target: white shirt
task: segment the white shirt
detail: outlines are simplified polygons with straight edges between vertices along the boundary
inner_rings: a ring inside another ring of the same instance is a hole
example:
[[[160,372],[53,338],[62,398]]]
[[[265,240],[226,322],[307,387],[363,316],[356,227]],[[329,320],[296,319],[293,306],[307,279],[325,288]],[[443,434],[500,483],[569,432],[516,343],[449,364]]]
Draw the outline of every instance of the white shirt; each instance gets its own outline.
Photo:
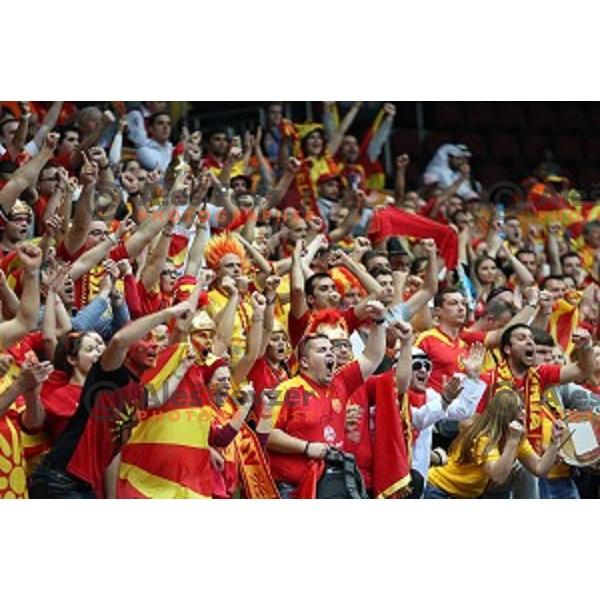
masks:
[[[413,427],[419,431],[418,438],[413,446],[412,467],[420,473],[426,482],[428,470],[430,465],[430,456],[432,444],[432,430],[435,423],[443,419],[448,419],[456,421],[462,421],[474,415],[477,406],[486,389],[486,384],[480,379],[475,381],[467,377],[462,373],[456,373],[463,381],[463,389],[460,395],[451,402],[444,411],[443,402],[440,394],[431,388],[426,388],[426,403],[420,408],[411,407],[411,418]]]

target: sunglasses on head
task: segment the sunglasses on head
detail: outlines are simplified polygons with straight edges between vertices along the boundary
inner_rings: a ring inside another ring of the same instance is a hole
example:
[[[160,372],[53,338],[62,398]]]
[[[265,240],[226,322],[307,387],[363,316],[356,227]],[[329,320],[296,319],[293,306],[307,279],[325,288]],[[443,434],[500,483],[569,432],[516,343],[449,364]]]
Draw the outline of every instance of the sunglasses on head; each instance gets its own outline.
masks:
[[[418,371],[423,369],[429,372],[432,370],[432,362],[426,359],[416,359],[418,360],[413,360],[412,365],[413,372],[414,371]]]

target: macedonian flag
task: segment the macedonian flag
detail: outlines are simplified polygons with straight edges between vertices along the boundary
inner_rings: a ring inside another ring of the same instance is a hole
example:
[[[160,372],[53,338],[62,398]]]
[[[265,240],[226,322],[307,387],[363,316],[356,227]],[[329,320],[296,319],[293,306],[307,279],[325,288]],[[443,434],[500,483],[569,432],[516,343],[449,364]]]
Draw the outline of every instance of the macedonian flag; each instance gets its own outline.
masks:
[[[212,494],[212,475],[208,440],[212,416],[206,405],[206,391],[202,383],[200,368],[194,365],[188,371],[175,392],[160,409],[145,412],[139,415],[139,424],[134,428],[131,438],[123,448],[117,491],[117,498],[187,499],[210,498]],[[147,373],[142,381],[150,393],[160,392],[164,383],[175,370],[187,350],[187,344],[178,344],[169,347],[160,353],[156,367]]]

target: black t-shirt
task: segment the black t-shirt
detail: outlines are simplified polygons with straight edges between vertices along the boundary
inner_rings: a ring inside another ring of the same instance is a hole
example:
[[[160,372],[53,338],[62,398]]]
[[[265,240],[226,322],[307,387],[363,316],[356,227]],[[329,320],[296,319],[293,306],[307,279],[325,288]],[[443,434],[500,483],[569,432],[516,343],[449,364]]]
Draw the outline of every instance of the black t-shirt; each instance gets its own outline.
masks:
[[[106,469],[129,437],[132,428],[135,424],[136,410],[145,408],[147,401],[146,391],[139,381],[126,367],[122,366],[113,371],[104,371],[99,362],[92,367],[83,386],[78,407],[63,433],[57,440],[46,460],[51,467],[64,470],[90,484],[99,498],[103,496],[103,476]]]

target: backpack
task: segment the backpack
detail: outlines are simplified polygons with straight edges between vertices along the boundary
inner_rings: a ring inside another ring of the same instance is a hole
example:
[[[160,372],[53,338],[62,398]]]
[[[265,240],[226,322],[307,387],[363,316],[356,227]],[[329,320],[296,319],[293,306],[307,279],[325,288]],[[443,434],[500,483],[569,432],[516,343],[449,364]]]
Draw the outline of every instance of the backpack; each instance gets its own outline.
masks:
[[[317,499],[364,499],[368,498],[363,478],[357,466],[354,455],[331,448],[329,448],[325,457],[325,469],[323,474],[317,485],[317,491],[316,495]]]

